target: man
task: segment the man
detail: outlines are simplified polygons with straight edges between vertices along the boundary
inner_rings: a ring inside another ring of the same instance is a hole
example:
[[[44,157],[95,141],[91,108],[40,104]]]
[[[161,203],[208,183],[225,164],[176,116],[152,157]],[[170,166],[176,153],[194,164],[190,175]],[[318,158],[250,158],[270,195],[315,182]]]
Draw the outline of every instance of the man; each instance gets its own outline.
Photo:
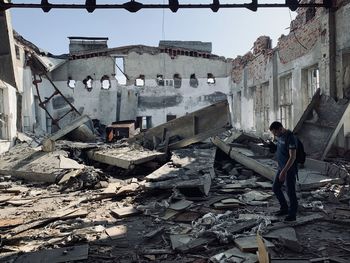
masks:
[[[273,183],[273,190],[279,202],[280,206],[280,210],[275,214],[278,216],[287,215],[285,221],[296,221],[296,216],[298,204],[296,193],[296,177],[298,172],[297,167],[296,157],[297,141],[294,136],[292,132],[284,128],[280,122],[275,121],[271,124],[269,128],[271,132],[277,140],[277,152],[276,150],[278,165],[278,170]],[[283,184],[286,184],[287,189],[287,193],[290,203],[289,208],[282,190]]]

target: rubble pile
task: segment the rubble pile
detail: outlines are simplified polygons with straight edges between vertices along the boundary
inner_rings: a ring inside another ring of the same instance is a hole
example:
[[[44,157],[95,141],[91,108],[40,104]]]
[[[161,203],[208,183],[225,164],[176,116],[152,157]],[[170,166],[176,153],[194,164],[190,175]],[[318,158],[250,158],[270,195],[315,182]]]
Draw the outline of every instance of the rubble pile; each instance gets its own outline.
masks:
[[[275,174],[275,162],[261,144],[259,139],[240,134],[226,133],[209,141],[191,144],[164,152],[144,148],[136,141],[132,142],[123,140],[108,144],[92,142],[73,142],[57,139],[50,141],[51,151],[41,151],[40,143],[33,148],[31,140],[23,140],[0,158],[0,262],[68,262],[72,261],[93,262],[243,262],[347,262],[350,257],[350,194],[347,174],[333,163],[318,162],[319,169],[315,169],[314,163],[306,163],[306,167],[300,170],[298,185],[299,208],[296,222],[288,223],[273,214],[279,207],[273,195],[270,175]]]

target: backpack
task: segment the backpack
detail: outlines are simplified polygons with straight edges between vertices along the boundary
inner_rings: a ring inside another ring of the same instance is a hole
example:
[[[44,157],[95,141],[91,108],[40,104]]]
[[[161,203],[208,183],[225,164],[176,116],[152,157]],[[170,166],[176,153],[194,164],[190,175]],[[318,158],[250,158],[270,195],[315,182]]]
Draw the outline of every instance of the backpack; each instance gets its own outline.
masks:
[[[296,140],[297,145],[296,154],[296,162],[300,164],[304,164],[306,159],[306,153],[305,153],[303,144],[294,134],[294,136]],[[286,144],[289,145],[289,139],[291,135],[293,135],[292,131],[291,133],[290,131],[289,135],[286,140]]]

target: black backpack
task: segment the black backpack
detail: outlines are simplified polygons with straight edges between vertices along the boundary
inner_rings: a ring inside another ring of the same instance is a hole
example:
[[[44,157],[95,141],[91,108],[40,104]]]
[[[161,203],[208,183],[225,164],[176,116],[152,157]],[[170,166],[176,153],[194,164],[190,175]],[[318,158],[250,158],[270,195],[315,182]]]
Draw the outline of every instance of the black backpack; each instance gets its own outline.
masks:
[[[296,156],[296,162],[300,164],[304,164],[306,159],[306,152],[305,154],[303,143],[294,135],[295,138],[297,143]],[[291,132],[289,132],[289,135],[286,140],[286,144],[289,145],[289,139],[292,134],[293,136],[293,133]]]

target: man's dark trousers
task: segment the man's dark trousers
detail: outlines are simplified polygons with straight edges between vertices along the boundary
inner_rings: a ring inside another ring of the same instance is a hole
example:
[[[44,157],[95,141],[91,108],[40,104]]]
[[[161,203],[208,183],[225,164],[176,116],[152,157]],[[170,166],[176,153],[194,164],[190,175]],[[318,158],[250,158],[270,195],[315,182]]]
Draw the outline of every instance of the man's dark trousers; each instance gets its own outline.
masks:
[[[286,174],[285,184],[287,188],[287,193],[290,203],[289,209],[288,209],[288,205],[282,190],[282,187],[284,183],[279,181],[279,177],[280,171],[278,171],[275,177],[273,185],[273,191],[275,194],[280,204],[281,210],[286,211],[288,210],[288,214],[290,216],[295,217],[297,212],[298,202],[297,203],[296,188],[296,172],[294,171],[288,171],[287,176]]]

